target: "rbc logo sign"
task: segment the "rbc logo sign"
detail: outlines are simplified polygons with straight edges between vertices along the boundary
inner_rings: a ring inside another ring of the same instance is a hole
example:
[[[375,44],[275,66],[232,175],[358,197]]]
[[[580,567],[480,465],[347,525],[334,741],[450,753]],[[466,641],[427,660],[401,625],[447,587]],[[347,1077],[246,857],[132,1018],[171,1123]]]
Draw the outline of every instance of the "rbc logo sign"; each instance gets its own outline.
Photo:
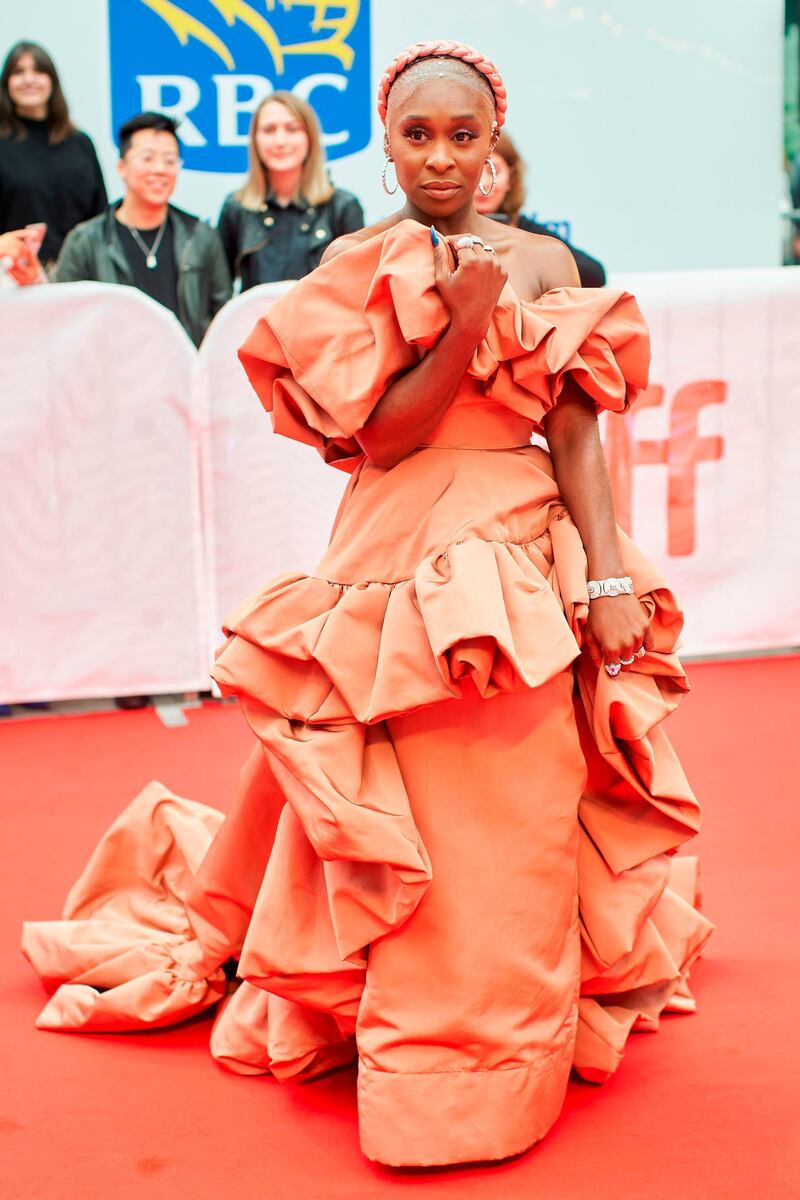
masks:
[[[312,103],[320,119],[328,159],[352,154],[369,144],[371,96],[369,0],[340,0],[339,4],[286,0],[108,0],[113,132],[132,115],[143,110],[161,111],[181,121],[179,133],[185,166],[196,171],[244,174],[247,168],[247,138],[251,115],[261,99],[274,89],[289,90]]]

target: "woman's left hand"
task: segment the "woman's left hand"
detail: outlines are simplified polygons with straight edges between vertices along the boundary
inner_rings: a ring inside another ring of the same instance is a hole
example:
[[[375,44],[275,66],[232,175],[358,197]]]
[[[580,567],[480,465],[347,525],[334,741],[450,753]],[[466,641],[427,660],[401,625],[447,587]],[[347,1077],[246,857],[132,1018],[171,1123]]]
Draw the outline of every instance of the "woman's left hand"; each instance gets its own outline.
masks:
[[[589,602],[589,611],[586,628],[586,643],[593,661],[598,668],[606,664],[617,663],[631,659],[643,646],[645,650],[652,650],[654,645],[648,614],[635,595],[623,594],[615,597],[600,597]]]

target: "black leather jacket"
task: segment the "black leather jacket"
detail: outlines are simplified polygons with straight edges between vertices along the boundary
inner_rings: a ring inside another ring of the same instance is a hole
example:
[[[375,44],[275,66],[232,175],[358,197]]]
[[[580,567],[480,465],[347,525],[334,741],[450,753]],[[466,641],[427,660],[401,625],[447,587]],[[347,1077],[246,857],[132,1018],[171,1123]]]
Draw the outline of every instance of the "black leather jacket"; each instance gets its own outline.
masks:
[[[330,201],[313,207],[302,199],[282,207],[269,195],[257,210],[247,209],[232,195],[226,199],[220,215],[219,229],[232,277],[240,277],[243,290],[261,283],[302,278],[317,266],[326,247],[336,238],[364,227],[362,207],[356,197],[347,191],[335,189]]]
[[[195,345],[199,344],[213,316],[231,296],[231,279],[217,232],[197,217],[171,205],[169,209],[174,231],[175,260],[178,266],[177,292],[180,321]],[[134,282],[125,252],[121,243],[114,211],[120,205],[117,201],[104,213],[78,225],[68,234],[59,256],[54,277],[56,282],[94,281],[132,286]]]

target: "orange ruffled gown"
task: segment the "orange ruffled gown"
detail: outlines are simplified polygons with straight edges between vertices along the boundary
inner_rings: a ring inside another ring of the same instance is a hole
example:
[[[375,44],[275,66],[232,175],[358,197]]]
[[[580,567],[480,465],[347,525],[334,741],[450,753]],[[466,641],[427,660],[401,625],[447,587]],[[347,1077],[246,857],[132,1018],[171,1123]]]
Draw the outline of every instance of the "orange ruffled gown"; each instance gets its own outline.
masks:
[[[597,1082],[615,1071],[631,1028],[656,1028],[661,1010],[691,1010],[686,974],[712,928],[696,909],[695,860],[670,856],[698,827],[698,806],[660,724],[688,687],[675,650],[682,614],[656,571],[623,536],[624,566],[653,617],[655,649],[613,680],[580,651],[588,603],[584,548],[557,491],[548,454],[528,442],[569,377],[600,405],[621,412],[647,382],[647,331],[632,296],[612,290],[560,289],[522,304],[507,285],[450,409],[429,442],[388,471],[366,463],[354,436],[394,376],[418,362],[448,324],[434,281],[428,230],[408,220],[344,254],[299,283],[260,320],[239,355],[278,432],[308,443],[351,475],[327,552],[314,576],[283,575],[232,614],[213,674],[225,694],[235,694],[258,740],[228,819],[151,783],[112,826],[69,896],[63,921],[26,925],[23,949],[53,994],[38,1021],[40,1028],[100,1031],[166,1025],[221,1002],[210,1039],[213,1056],[233,1071],[305,1079],[358,1056],[359,1125],[365,1155],[391,1165],[426,1165],[501,1158],[523,1150],[545,1134],[560,1111],[570,1068]],[[239,988],[228,988],[223,963],[238,958]]]

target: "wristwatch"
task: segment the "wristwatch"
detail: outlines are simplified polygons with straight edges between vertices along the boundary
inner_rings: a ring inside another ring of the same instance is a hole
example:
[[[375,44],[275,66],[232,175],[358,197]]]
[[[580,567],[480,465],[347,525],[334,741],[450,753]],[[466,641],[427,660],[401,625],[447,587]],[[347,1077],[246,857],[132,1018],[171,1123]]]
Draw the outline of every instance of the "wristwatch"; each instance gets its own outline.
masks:
[[[588,580],[587,585],[588,594],[590,600],[606,597],[613,597],[623,594],[633,595],[634,591],[632,577],[621,577],[619,578],[609,578],[602,580]]]

